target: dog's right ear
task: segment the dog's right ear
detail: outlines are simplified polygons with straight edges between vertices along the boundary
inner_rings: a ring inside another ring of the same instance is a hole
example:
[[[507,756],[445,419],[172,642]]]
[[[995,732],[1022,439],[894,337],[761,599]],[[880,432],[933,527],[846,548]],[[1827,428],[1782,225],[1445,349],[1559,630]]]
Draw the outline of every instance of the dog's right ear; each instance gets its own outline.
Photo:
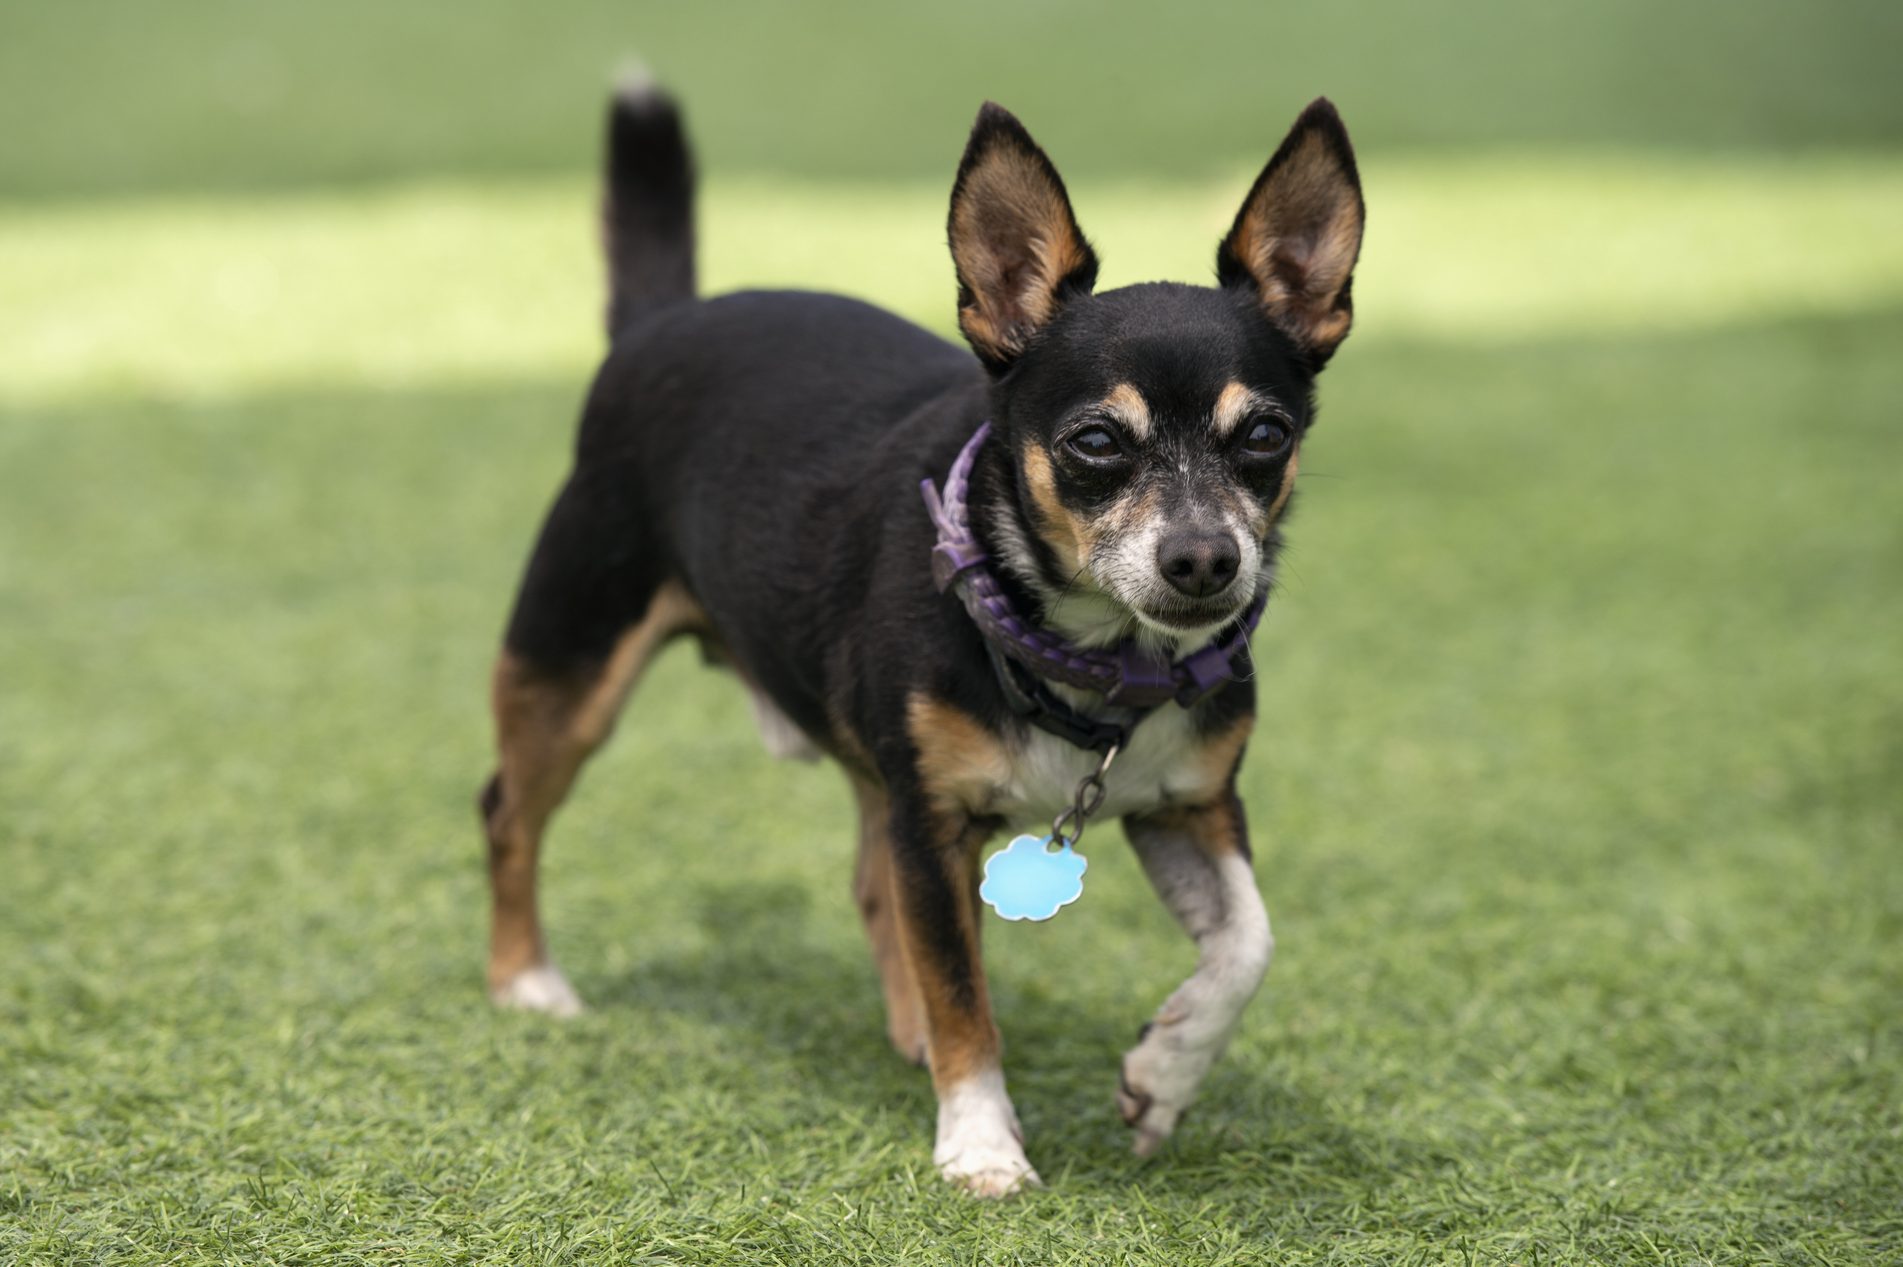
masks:
[[[1064,186],[1052,163],[1014,116],[990,101],[980,110],[955,180],[949,218],[949,239],[959,286],[959,325],[975,352],[994,375],[1005,370],[1069,297],[1090,292],[1099,263],[1077,224]]]

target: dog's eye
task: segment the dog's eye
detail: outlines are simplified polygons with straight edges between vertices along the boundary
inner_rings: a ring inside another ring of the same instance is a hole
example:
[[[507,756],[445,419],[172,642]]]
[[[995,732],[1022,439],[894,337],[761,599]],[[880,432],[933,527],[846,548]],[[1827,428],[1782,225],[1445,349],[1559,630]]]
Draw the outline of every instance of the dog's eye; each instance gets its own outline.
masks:
[[[1074,453],[1088,460],[1103,461],[1114,459],[1122,455],[1124,450],[1116,434],[1107,427],[1094,425],[1083,428],[1066,439],[1065,444]]]
[[[1281,454],[1289,443],[1290,433],[1286,425],[1277,419],[1262,419],[1254,422],[1244,436],[1241,448],[1249,455],[1259,457],[1271,457]]]

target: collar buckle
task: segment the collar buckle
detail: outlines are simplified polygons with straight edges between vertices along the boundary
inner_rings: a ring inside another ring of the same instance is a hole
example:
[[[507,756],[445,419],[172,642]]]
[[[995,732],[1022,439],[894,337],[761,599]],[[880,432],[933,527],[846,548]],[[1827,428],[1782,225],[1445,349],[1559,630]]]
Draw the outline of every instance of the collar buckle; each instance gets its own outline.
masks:
[[[1177,688],[1172,676],[1171,667],[1166,661],[1142,651],[1132,639],[1121,643],[1117,652],[1116,681],[1104,695],[1108,702],[1125,707],[1150,709],[1161,705],[1177,697]]]
[[[941,539],[932,551],[931,568],[934,584],[938,592],[944,593],[955,585],[962,574],[972,569],[986,565],[990,557],[977,548],[975,543],[946,541]]]

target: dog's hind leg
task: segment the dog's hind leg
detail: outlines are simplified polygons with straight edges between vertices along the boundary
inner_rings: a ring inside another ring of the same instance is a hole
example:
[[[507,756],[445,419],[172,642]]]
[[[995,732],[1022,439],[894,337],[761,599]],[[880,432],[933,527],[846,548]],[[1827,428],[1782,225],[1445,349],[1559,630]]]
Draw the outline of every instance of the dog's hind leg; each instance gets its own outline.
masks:
[[[902,1057],[915,1064],[925,1064],[927,1047],[925,1016],[919,989],[906,959],[897,921],[894,866],[892,854],[890,803],[881,786],[856,773],[850,775],[859,809],[859,846],[853,889],[882,982],[889,1040]]]
[[[651,553],[632,549],[625,507],[589,495],[572,483],[552,511],[530,565],[493,678],[492,700],[497,732],[498,768],[481,793],[479,807],[487,837],[493,903],[488,985],[494,1003],[566,1016],[581,1011],[581,1001],[548,956],[537,909],[536,874],[541,841],[550,818],[566,797],[586,759],[604,743],[627,696],[656,651],[676,633],[700,626],[699,609],[678,583],[644,576]]]
[[[1174,1129],[1216,1059],[1222,1054],[1266,971],[1274,948],[1270,925],[1253,876],[1242,806],[1232,792],[1214,804],[1126,818],[1126,831],[1156,892],[1197,944],[1200,952],[1196,970],[1166,1001],[1123,1060],[1118,1101],[1123,1118],[1136,1130],[1135,1150],[1142,1156],[1154,1151]]]

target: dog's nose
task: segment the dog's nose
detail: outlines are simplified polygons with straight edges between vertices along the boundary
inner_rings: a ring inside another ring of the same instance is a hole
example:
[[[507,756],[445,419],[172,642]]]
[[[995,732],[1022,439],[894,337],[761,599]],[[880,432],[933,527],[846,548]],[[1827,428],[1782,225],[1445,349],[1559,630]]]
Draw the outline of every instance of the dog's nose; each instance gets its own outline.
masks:
[[[1176,590],[1191,597],[1202,598],[1219,594],[1234,581],[1240,565],[1240,552],[1237,542],[1228,533],[1189,530],[1167,534],[1158,545],[1157,566],[1162,574]]]

